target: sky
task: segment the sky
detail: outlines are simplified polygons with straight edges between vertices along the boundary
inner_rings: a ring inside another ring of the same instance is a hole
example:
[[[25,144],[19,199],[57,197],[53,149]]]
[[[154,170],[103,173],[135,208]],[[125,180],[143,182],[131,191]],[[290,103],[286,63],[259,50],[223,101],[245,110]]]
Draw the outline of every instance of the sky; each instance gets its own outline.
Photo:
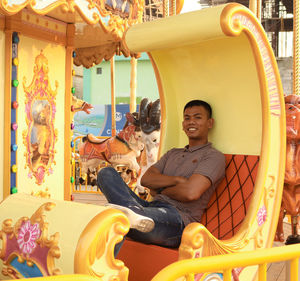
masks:
[[[185,0],[184,3],[181,13],[184,13],[196,10],[200,10],[201,7],[199,3],[198,4],[198,0]]]

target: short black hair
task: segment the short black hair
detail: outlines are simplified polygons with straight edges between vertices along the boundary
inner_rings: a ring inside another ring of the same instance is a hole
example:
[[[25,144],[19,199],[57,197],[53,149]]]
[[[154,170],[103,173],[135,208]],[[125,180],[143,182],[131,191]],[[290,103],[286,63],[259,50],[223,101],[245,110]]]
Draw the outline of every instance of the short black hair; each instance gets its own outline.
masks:
[[[186,109],[194,106],[200,106],[204,107],[208,114],[208,117],[209,119],[212,118],[212,109],[210,105],[206,102],[202,100],[193,100],[189,102],[185,105],[183,112],[185,112]]]

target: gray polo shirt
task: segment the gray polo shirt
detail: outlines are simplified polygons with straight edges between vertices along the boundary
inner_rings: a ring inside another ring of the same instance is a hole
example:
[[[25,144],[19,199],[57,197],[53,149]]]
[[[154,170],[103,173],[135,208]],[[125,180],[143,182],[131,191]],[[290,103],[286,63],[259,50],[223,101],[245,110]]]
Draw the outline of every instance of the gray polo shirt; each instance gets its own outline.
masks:
[[[179,212],[185,224],[186,225],[192,222],[200,222],[203,213],[216,187],[224,177],[225,173],[225,156],[220,152],[212,147],[211,143],[206,144],[189,148],[187,145],[185,148],[174,148],[165,153],[161,158],[154,166],[163,174],[171,176],[181,176],[187,178],[194,174],[199,174],[207,177],[212,183],[211,187],[203,193],[199,199],[191,202],[180,202],[162,194],[158,194],[153,198],[156,200],[167,202],[175,207]]]

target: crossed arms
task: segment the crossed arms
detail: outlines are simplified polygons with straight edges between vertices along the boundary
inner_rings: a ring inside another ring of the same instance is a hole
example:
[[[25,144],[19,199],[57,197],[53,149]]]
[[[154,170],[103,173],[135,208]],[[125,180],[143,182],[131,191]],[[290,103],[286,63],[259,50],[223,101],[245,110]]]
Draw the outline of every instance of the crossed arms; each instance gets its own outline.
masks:
[[[198,174],[194,174],[188,179],[183,177],[175,176],[170,176],[161,174],[159,170],[152,165],[144,174],[141,180],[141,184],[146,187],[150,189],[152,195],[156,194],[159,189],[164,188],[160,193],[166,195],[172,199],[182,202],[187,202],[194,201],[200,198],[203,193],[211,186],[211,181],[206,177],[202,175]]]

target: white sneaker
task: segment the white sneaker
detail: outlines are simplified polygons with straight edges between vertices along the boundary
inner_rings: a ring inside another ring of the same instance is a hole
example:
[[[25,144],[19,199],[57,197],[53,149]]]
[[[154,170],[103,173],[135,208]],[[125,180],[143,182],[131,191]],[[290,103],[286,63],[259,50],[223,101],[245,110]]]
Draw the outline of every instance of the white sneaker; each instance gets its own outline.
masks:
[[[139,231],[144,232],[149,232],[153,230],[155,224],[153,220],[153,219],[150,218],[136,213],[132,210],[130,208],[119,205],[109,203],[104,206],[106,206],[122,211],[127,217],[130,223],[130,227]]]

